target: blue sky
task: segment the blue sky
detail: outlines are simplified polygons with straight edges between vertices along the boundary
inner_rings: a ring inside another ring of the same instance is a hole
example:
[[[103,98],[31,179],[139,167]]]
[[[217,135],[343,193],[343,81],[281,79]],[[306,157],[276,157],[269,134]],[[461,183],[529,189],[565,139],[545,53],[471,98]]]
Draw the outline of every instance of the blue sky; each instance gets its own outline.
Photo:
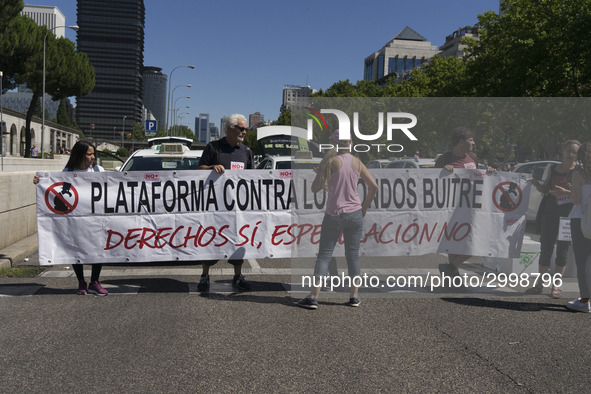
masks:
[[[349,80],[353,83],[363,78],[363,60],[370,54],[378,50],[407,25],[425,37],[434,45],[441,46],[446,36],[458,28],[477,23],[477,15],[489,10],[499,11],[499,0],[416,0],[412,1],[382,0],[367,2],[356,0],[308,0],[292,1],[274,0],[244,1],[144,0],[146,11],[144,65],[160,67],[167,76],[173,68],[180,65],[195,65],[196,69],[178,68],[172,76],[172,86],[191,84],[191,88],[179,87],[175,92],[175,98],[191,95],[191,99],[178,99],[177,106],[190,106],[182,122],[194,129],[194,117],[202,113],[210,113],[210,121],[219,126],[220,117],[236,112],[247,115],[259,111],[270,121],[278,118],[283,86],[287,84],[302,85],[307,84],[316,89],[326,89],[339,80]],[[33,1],[29,4],[57,6],[66,17],[66,25],[76,24],[76,0]],[[75,32],[67,29],[66,36],[75,42]]]

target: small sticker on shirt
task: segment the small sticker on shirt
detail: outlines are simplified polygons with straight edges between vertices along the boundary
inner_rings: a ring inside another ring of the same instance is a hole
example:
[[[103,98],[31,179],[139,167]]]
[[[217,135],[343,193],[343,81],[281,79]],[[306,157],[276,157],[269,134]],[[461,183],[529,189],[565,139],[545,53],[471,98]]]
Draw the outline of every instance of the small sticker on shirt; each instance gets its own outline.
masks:
[[[243,162],[235,162],[233,161],[232,160],[230,169],[233,170],[242,170],[246,167],[245,166]]]
[[[475,163],[471,162],[470,163],[466,163],[464,164],[464,168],[469,169],[476,169],[476,167]]]
[[[561,197],[556,197],[557,206],[558,205],[562,205],[566,204],[571,203],[570,196],[559,196]]]

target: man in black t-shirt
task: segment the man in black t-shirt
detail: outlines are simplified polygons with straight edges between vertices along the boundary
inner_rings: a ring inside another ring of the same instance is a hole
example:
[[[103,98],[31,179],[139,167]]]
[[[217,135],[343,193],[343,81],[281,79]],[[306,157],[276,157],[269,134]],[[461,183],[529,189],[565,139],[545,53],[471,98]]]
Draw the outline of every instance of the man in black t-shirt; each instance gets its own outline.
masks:
[[[247,147],[243,143],[247,128],[246,118],[240,114],[233,114],[228,117],[228,121],[225,125],[223,132],[226,136],[219,140],[208,143],[199,162],[198,169],[205,170],[212,170],[219,174],[223,174],[227,170],[240,170],[253,168],[252,151]],[[241,270],[244,260],[240,259],[232,260],[227,261],[234,266],[234,277],[232,281],[232,286],[242,290],[251,290],[250,284],[244,280]],[[198,285],[198,291],[208,291],[210,286],[209,270],[210,266],[216,264],[218,260],[202,261],[203,272]]]

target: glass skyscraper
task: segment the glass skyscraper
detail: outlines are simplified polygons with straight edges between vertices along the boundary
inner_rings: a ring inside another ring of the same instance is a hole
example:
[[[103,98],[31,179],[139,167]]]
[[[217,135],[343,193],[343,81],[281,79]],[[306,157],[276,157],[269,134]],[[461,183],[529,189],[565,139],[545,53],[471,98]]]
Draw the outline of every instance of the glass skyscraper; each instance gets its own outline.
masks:
[[[165,129],[166,113],[166,108],[167,76],[161,73],[162,69],[158,67],[144,67],[143,76],[143,103],[145,108],[149,110],[158,122],[158,128]]]
[[[120,140],[123,126],[128,133],[135,123],[142,122],[142,77],[144,38],[145,8],[143,0],[120,0],[116,1],[94,0],[78,0],[77,16],[78,20],[77,45],[80,52],[86,53],[95,71],[95,87],[89,95],[77,98],[77,123],[85,134],[90,137]]]

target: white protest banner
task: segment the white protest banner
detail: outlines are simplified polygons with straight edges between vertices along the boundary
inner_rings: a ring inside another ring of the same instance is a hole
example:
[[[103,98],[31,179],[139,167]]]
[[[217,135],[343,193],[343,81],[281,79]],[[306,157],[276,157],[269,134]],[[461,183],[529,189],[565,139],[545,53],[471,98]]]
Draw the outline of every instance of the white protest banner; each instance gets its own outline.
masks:
[[[191,171],[76,173],[38,173],[37,200],[39,243],[39,260],[41,265],[56,264],[163,261],[167,262],[218,259],[304,257],[314,256],[318,247],[325,195],[311,193],[310,186],[314,176],[313,171],[228,171],[222,176],[206,171]],[[489,174],[478,170],[457,170],[453,173],[430,169],[426,170],[378,170],[372,173],[378,179],[379,193],[365,220],[366,233],[362,243],[362,254],[377,256],[416,255],[437,252],[445,252],[498,257],[518,257],[524,232],[529,186],[524,177],[510,173]]]
[[[364,235],[361,242],[361,254],[368,256],[407,256],[431,253],[449,253],[479,256],[511,258],[519,256],[526,224],[525,215],[529,199],[530,185],[523,174],[507,173],[488,173],[483,170],[473,170],[455,169],[453,173],[443,169],[380,169],[371,171],[378,184],[378,191],[374,202],[364,219]],[[305,207],[320,207],[317,200],[321,197],[308,194],[308,200],[295,209],[292,227],[289,232],[298,234],[292,246],[292,257],[309,257],[310,245],[301,239],[308,237],[313,245],[318,245],[322,216]],[[314,175],[305,176],[295,176],[296,190],[309,188]],[[362,182],[358,190],[363,201],[364,186]],[[337,255],[344,255],[343,248],[336,248]],[[305,237],[300,235],[309,232]]]

